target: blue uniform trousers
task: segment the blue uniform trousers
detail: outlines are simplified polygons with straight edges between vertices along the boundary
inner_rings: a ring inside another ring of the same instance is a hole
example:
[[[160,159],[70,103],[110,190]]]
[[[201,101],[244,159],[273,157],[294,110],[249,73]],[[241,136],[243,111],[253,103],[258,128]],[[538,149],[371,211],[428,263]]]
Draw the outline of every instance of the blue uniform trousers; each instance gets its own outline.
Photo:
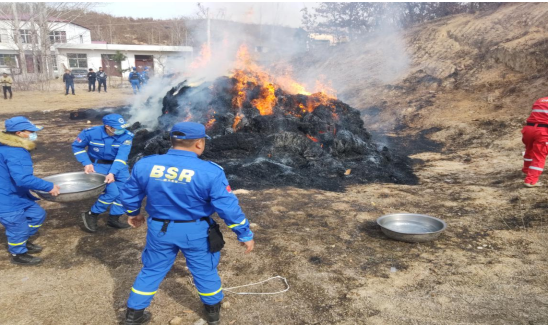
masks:
[[[100,214],[106,211],[110,207],[110,215],[122,215],[125,213],[122,205],[119,199],[119,189],[122,188],[129,178],[129,173],[127,169],[123,169],[118,172],[115,176],[115,182],[111,183],[106,186],[105,192],[98,197],[98,199],[92,207],[91,210],[92,213]],[[94,168],[97,173],[108,174],[110,169],[111,165],[107,164],[100,164],[94,163]]]
[[[189,223],[176,223],[170,222],[165,233],[161,232],[163,222],[154,221],[149,217],[146,245],[142,255],[143,266],[134,283],[126,306],[133,309],[143,309],[149,306],[162,281],[172,266],[180,249],[185,257],[187,266],[192,275],[199,295],[204,304],[213,305],[223,300],[223,295],[220,278],[217,271],[220,256],[220,252],[212,253],[209,250],[207,231],[208,227],[208,222],[199,220]]]
[[[138,80],[132,80],[130,81],[133,89],[134,94],[136,94],[140,89],[140,81]]]
[[[0,213],[0,223],[5,227],[8,244],[8,249],[11,254],[22,254],[27,252],[26,243],[29,237],[37,233],[40,227],[43,223],[46,217],[46,211],[36,203],[24,209],[6,213]]]

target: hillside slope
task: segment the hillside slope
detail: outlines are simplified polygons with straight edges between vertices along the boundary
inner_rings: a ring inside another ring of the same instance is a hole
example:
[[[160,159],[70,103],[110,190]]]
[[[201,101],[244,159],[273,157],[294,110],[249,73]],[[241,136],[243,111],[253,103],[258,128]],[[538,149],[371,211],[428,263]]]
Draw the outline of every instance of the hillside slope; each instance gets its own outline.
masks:
[[[422,129],[452,125],[458,122],[469,122],[471,118],[500,119],[504,117],[519,117],[525,119],[534,100],[547,94],[547,3],[509,3],[492,12],[452,16],[418,26],[410,30],[398,32],[386,32],[361,44],[349,44],[329,49],[328,54],[312,53],[313,64],[303,66],[306,75],[313,75],[320,70],[332,79],[341,99],[364,111],[367,123],[372,128],[384,131],[389,131],[401,124]]]

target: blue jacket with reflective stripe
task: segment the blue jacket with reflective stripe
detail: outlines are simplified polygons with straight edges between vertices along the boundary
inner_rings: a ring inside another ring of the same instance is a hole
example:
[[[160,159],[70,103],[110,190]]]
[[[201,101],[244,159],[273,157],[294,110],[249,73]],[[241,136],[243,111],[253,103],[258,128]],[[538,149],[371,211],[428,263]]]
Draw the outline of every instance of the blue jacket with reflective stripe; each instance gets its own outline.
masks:
[[[253,234],[249,227],[249,223],[239,205],[237,197],[233,194],[222,168],[216,164],[199,159],[196,154],[188,151],[170,149],[167,154],[149,156],[141,159],[134,166],[129,180],[120,192],[120,199],[128,215],[133,216],[138,215],[144,196],[148,197],[145,209],[151,217],[172,220],[193,220],[212,215],[215,211],[237,235],[239,241],[244,242],[253,240]]]
[[[72,150],[77,160],[84,166],[91,164],[97,160],[110,160],[114,161],[108,173],[116,174],[123,169],[127,169],[127,161],[131,148],[133,137],[133,133],[127,131],[123,134],[118,136],[117,135],[109,136],[103,126],[97,126],[83,130],[72,144]]]
[[[12,135],[0,133],[0,213],[6,213],[24,209],[32,205],[37,198],[31,195],[30,190],[49,191],[53,189],[53,183],[38,178],[33,175],[33,163],[29,151],[35,148],[35,144],[31,141]]]

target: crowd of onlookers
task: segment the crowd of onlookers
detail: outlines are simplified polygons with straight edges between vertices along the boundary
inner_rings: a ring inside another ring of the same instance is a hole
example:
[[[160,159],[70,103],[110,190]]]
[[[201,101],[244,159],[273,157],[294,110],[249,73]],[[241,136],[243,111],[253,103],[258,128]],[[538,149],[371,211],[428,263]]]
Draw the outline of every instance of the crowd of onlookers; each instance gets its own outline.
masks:
[[[106,94],[107,90],[107,80],[108,76],[101,66],[96,73],[91,67],[87,74],[88,92],[95,92],[97,87],[97,91],[100,93],[102,89]],[[149,67],[145,66],[142,72],[138,72],[136,67],[132,67],[132,71],[130,73],[128,79],[132,87],[134,94],[138,93],[143,85],[147,84],[150,78],[149,73]],[[75,89],[74,85],[76,77],[75,76],[70,69],[66,69],[61,80],[65,83],[65,95],[69,95],[69,88],[71,91],[72,95],[75,95]],[[12,90],[13,78],[6,73],[3,73],[2,77],[0,77],[0,83],[3,89],[4,99],[8,99],[8,93],[11,100],[13,96]]]
[[[99,72],[95,72],[91,67],[87,75],[88,87],[88,92],[95,92],[97,83],[98,87],[97,89],[100,94],[102,85],[106,94],[107,90],[107,86],[106,82],[108,77],[106,73],[101,66],[99,68]],[[142,72],[137,72],[136,67],[132,67],[132,70],[129,75],[129,81],[132,86],[134,94],[136,94],[140,91],[141,85],[147,84],[150,77],[149,74],[149,69],[146,65]],[[69,95],[69,89],[71,89],[73,95],[75,95],[74,83],[75,77],[71,71],[72,70],[66,69],[62,79],[65,84],[66,91],[65,95]]]

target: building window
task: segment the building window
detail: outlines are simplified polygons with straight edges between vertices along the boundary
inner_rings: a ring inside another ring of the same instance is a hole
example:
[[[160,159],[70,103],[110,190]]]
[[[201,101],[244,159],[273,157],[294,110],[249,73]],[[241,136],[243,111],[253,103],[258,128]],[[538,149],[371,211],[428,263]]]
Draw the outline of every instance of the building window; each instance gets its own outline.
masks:
[[[31,31],[29,30],[19,30],[21,37],[21,42],[24,43],[30,44],[32,41],[31,35]]]
[[[51,44],[52,43],[67,43],[66,32],[64,31],[51,31],[49,35]]]
[[[84,44],[82,43],[84,43],[83,39],[83,35],[80,35],[80,43]]]
[[[87,55],[85,54],[69,54],[71,53],[67,54],[67,55],[69,62],[69,67],[72,68],[86,68],[88,67],[87,62]]]
[[[16,55],[12,54],[0,54],[0,66],[5,67],[17,67],[17,62]]]
[[[52,63],[53,70],[56,71],[58,70],[57,60],[57,56],[53,55],[50,58],[50,59]]]

